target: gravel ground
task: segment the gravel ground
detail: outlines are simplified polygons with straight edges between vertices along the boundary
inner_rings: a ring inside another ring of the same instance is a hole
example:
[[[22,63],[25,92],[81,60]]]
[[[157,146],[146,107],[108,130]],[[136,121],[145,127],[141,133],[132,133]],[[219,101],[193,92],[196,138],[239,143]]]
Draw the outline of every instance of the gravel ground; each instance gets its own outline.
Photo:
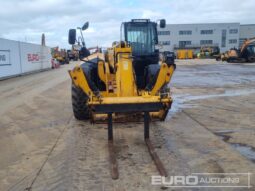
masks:
[[[143,140],[143,123],[136,123],[114,124],[114,132],[115,144],[120,176],[118,180],[112,180],[109,171],[106,124],[92,124],[82,121],[77,121],[73,118],[71,105],[70,90],[71,82],[67,73],[67,69],[72,68],[74,63],[58,69],[16,78],[0,81],[0,154],[0,190],[20,191],[25,190],[47,191],[52,190],[80,190],[84,191],[113,190],[119,191],[140,190],[248,190],[254,190],[255,182],[254,174],[249,178],[253,187],[249,188],[169,188],[151,184],[151,176],[158,175],[156,168],[151,159]],[[169,176],[191,175],[193,173],[255,173],[255,64],[231,64],[219,62],[212,60],[177,60],[177,69],[170,85],[174,99],[173,107],[165,122],[151,122],[151,138],[156,148],[158,154],[164,164]],[[247,185],[247,180],[245,176],[240,177],[241,185]]]

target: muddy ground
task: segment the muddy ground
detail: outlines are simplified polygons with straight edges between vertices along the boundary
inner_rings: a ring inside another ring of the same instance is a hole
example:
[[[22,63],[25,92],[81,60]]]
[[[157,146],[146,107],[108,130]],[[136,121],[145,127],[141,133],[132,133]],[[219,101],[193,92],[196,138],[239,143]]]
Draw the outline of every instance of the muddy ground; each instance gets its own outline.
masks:
[[[151,176],[159,174],[151,159],[143,140],[143,123],[136,123],[114,124],[114,136],[120,176],[118,180],[112,180],[110,176],[107,143],[107,133],[106,124],[91,124],[87,122],[77,121],[73,118],[70,94],[70,86],[71,82],[67,73],[67,68],[72,68],[74,64],[63,66],[59,69],[6,80],[0,82],[0,190],[18,191],[27,190],[41,191],[56,190],[83,190],[87,191],[110,190],[122,191],[163,190],[254,190],[255,178],[253,174],[250,175],[251,188],[168,188],[158,185],[151,185]],[[169,176],[189,175],[195,173],[255,173],[255,64],[230,64],[218,62],[211,60],[188,60],[184,61],[177,61],[177,68],[170,86],[174,99],[173,107],[165,122],[151,122],[151,138],[156,148],[157,152],[164,164]],[[244,175],[240,180],[242,185],[247,185],[247,180]]]

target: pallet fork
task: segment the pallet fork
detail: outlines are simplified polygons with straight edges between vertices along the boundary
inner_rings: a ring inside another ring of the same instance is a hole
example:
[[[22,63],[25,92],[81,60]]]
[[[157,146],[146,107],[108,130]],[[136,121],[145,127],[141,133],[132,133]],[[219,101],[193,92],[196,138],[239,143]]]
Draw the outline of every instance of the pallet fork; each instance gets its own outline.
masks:
[[[148,111],[145,111],[144,114],[144,139],[151,157],[155,164],[160,175],[166,177],[167,177],[167,173],[162,162],[161,161],[156,152],[153,145],[150,140],[150,131],[149,127],[150,125],[150,116]],[[119,178],[118,164],[117,161],[114,148],[113,134],[113,130],[112,113],[108,113],[108,146],[110,163],[111,178],[115,180]]]

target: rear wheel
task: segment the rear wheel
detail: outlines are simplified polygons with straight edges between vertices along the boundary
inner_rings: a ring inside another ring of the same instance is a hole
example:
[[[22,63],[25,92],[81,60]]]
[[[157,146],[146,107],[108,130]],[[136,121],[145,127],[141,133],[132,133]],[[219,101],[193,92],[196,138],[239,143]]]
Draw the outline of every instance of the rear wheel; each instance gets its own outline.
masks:
[[[252,57],[248,57],[247,61],[251,63],[255,62],[255,57],[251,56]]]
[[[80,120],[84,120],[89,119],[90,115],[89,110],[87,104],[88,100],[88,96],[83,92],[83,90],[77,87],[73,84],[72,85],[72,100],[73,112],[76,119]]]

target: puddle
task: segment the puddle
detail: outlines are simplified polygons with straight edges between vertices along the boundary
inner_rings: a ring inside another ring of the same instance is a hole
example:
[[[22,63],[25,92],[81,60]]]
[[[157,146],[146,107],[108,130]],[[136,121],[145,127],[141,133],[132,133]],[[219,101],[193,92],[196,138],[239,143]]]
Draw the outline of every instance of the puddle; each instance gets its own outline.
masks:
[[[236,143],[230,143],[228,142],[231,137],[232,136],[228,135],[234,132],[236,132],[237,131],[229,130],[221,130],[223,131],[218,131],[214,132],[214,134],[221,137],[223,141],[228,143],[242,155],[248,159],[255,163],[255,148],[247,145],[246,144]]]
[[[167,119],[167,120],[171,119],[174,115],[182,110],[182,109],[187,108],[199,107],[200,106],[194,103],[190,103],[188,102],[192,101],[217,98],[224,97],[244,96],[248,95],[253,94],[255,93],[255,89],[249,89],[251,90],[244,89],[242,90],[226,90],[224,93],[220,94],[199,95],[182,94],[180,95],[173,95],[173,102],[172,107],[168,114]],[[223,141],[227,142],[241,154],[248,159],[255,163],[255,148],[244,144],[236,143],[230,143],[228,142],[231,137],[231,135],[230,134],[235,132],[239,130],[220,130],[222,131],[218,131],[214,132],[214,134],[221,137]]]
[[[233,133],[237,131],[235,130],[221,130],[213,132],[218,135],[225,134]]]
[[[215,94],[203,95],[191,96],[193,95],[184,96],[183,98],[186,103],[188,101],[201,100],[214,98],[223,97],[228,97],[241,96],[253,94],[255,93],[255,89],[250,89],[252,90],[224,90],[226,91],[222,94]],[[178,97],[177,98],[178,100]]]
[[[223,141],[228,142],[231,137],[231,136],[227,134],[229,134],[235,132],[233,131],[227,131],[223,132],[214,132],[215,135],[220,136]]]
[[[255,79],[254,66],[253,64],[249,64],[233,65],[225,64],[215,65],[211,64],[211,65],[182,66],[178,66],[173,78],[172,83],[175,87],[179,86],[180,87],[186,86],[187,87],[195,86],[202,87],[223,87],[227,85],[234,85],[241,84],[254,83]],[[253,75],[248,76],[246,75],[253,72]],[[242,79],[250,79],[249,83],[248,81]]]
[[[255,148],[244,144],[236,143],[230,143],[233,148],[234,148],[238,151],[244,156],[249,159],[253,162],[255,163]]]
[[[185,108],[190,108],[195,107],[198,105],[189,103],[187,102],[201,100],[218,98],[223,97],[245,96],[247,95],[254,94],[255,94],[255,89],[245,89],[243,90],[225,90],[225,92],[221,94],[213,94],[199,95],[181,94],[173,95],[173,101],[171,109],[168,114],[167,119],[171,119],[171,117]]]
[[[172,118],[175,114],[181,111],[182,109],[187,108],[191,108],[195,105],[184,103],[187,102],[185,98],[184,97],[184,100],[182,96],[173,96],[173,102],[171,108],[168,113],[166,120],[167,118],[167,120]]]

